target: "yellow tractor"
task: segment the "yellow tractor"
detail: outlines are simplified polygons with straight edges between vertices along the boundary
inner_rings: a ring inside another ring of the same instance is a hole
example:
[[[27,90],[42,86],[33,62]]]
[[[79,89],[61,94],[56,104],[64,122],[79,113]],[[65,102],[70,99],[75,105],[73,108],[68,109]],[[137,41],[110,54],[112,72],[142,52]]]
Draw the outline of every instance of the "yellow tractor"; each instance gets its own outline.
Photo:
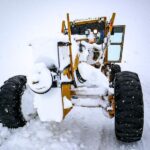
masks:
[[[47,111],[47,118],[42,117],[42,113],[43,109],[39,109],[38,113],[42,121],[54,120],[60,122],[70,111],[74,105],[78,105],[82,107],[101,107],[107,116],[111,118],[115,117],[115,131],[117,139],[126,142],[132,142],[140,140],[142,136],[144,118],[143,97],[142,90],[139,78],[137,74],[129,71],[121,71],[121,67],[117,64],[121,62],[123,49],[125,30],[125,25],[114,25],[116,13],[113,13],[111,19],[107,21],[107,17],[102,17],[85,19],[70,21],[69,13],[67,16],[67,21],[62,20],[62,25],[61,32],[67,40],[62,40],[57,43],[58,62],[58,66],[51,65],[49,69],[50,72],[45,72],[50,78],[44,87],[35,87],[40,83],[39,79],[37,80],[29,78],[28,84],[33,92],[37,94],[37,99],[40,97],[46,100],[46,98],[41,95],[47,95],[49,102],[44,106]],[[25,85],[27,80],[25,76],[17,76],[7,80],[1,88],[0,95],[0,102],[1,106],[0,113],[0,121],[5,126],[12,128],[16,128],[24,125],[26,121],[21,114],[19,107],[20,103],[20,100],[14,100],[18,102],[12,107],[8,104],[12,104],[12,98],[16,99],[21,97]],[[9,96],[5,94],[12,85],[17,87],[8,92]],[[48,113],[48,112],[54,108],[51,107],[56,107],[60,110]],[[55,99],[56,97],[54,94],[60,95],[61,99],[59,101]],[[54,117],[54,113],[60,116],[56,119],[51,119]],[[40,65],[41,70],[46,66]],[[12,93],[17,92],[17,95]],[[40,74],[42,72],[36,71]],[[93,99],[95,100],[93,105]],[[58,104],[55,104],[56,100]],[[86,101],[92,101],[89,103]]]

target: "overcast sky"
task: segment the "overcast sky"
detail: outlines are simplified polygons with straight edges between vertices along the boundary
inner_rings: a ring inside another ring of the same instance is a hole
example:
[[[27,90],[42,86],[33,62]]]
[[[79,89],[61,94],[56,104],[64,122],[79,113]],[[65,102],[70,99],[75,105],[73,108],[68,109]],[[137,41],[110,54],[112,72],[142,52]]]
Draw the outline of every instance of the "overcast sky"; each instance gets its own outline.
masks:
[[[61,21],[66,18],[66,13],[69,12],[71,20],[76,19],[92,17],[96,17],[105,16],[111,17],[112,11],[117,13],[115,24],[125,24],[126,26],[125,45],[123,58],[124,58],[130,61],[130,51],[134,52],[135,56],[134,59],[138,59],[138,57],[135,57],[141,55],[141,58],[146,57],[148,58],[150,55],[150,37],[149,39],[150,31],[150,0],[73,0],[62,0],[58,1],[54,0],[0,0],[0,63],[0,67],[4,66],[12,72],[15,72],[12,70],[18,70],[18,73],[23,68],[27,68],[28,66],[25,60],[30,58],[29,50],[27,50],[26,45],[33,39],[43,36],[47,36],[52,37],[56,35],[56,33],[60,32],[61,26]],[[16,63],[12,63],[17,59],[20,66],[16,66]],[[6,70],[0,69],[4,72]]]

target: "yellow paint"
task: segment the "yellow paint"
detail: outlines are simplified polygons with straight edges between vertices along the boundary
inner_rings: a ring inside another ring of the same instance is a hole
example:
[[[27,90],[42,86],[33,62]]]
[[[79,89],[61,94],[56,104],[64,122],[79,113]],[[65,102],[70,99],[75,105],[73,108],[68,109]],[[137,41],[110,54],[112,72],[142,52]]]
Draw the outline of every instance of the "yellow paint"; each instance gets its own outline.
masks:
[[[79,62],[79,55],[77,53],[74,63],[74,71],[77,70]]]
[[[66,25],[65,27],[65,21],[63,19],[62,24],[62,26],[61,31],[62,33],[66,33],[65,32]]]
[[[69,49],[70,59],[70,64],[71,72],[72,80],[74,80],[74,71],[73,66],[72,53],[72,47],[73,46],[69,45]],[[67,17],[68,31],[68,37],[70,44],[71,42],[71,33],[70,22],[69,13],[67,13]]]
[[[106,17],[102,17],[100,18],[95,19],[83,20],[76,21],[72,22],[76,25],[90,24],[99,22],[101,20],[99,19],[104,19],[105,21]]]
[[[113,13],[111,19],[109,23],[109,27],[107,35],[109,32],[111,34],[113,27],[116,14],[117,13]],[[104,63],[107,64],[108,62],[108,48],[106,48],[104,52],[105,58],[104,59]],[[105,30],[107,30],[106,28]]]
[[[71,84],[69,83],[62,83],[61,87],[62,95],[63,109],[63,117],[64,117],[71,111],[72,107],[70,108],[64,109],[64,103],[63,98],[65,97],[69,100],[71,101],[71,96],[72,98],[71,91]]]
[[[64,77],[66,74],[68,78],[71,79],[71,76],[70,67],[66,68],[63,72]]]

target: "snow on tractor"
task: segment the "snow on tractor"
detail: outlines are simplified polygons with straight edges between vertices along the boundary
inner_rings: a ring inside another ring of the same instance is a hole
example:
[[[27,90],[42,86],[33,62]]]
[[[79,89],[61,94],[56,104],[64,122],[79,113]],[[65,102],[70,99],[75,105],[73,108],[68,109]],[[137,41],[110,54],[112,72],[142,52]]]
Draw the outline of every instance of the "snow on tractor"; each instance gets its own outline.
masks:
[[[41,121],[52,121],[61,122],[74,106],[89,107],[101,107],[105,115],[111,118],[115,117],[115,132],[117,139],[126,142],[132,142],[140,140],[142,136],[144,118],[143,101],[143,97],[141,85],[138,75],[135,73],[127,71],[122,71],[118,63],[121,63],[123,49],[125,30],[125,25],[114,25],[115,13],[113,13],[109,22],[106,17],[92,18],[94,19],[78,20],[70,21],[68,13],[67,16],[67,22],[62,21],[62,27],[61,31],[65,38],[62,40],[58,41],[56,51],[58,60],[57,64],[50,62],[48,66],[44,61],[36,63],[32,71],[28,77],[21,75],[13,77],[4,82],[4,84],[0,90],[0,122],[5,126],[9,128],[16,128],[24,126],[26,124],[27,120],[22,110],[23,108],[22,103],[22,97],[25,90],[29,86],[31,91],[34,93],[34,107]],[[31,107],[30,103],[27,107]]]

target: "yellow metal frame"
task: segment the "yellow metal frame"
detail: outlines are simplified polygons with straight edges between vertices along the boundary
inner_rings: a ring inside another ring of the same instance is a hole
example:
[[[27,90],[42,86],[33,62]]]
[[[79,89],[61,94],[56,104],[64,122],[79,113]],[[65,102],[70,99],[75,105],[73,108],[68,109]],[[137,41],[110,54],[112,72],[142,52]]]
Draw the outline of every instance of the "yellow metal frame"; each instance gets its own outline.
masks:
[[[62,99],[63,106],[64,108],[64,100],[63,100],[65,96],[68,100],[72,101],[71,100],[71,96],[72,98],[71,91],[71,84],[69,83],[62,83],[61,85]],[[63,108],[63,119],[70,111],[71,111],[72,107],[70,108],[65,108],[67,109]]]
[[[110,36],[113,28],[113,27],[116,14],[117,13],[113,13],[109,24],[109,28],[108,32],[107,29],[105,29],[106,33],[105,31],[106,35],[110,34]],[[104,58],[104,64],[108,64],[108,58],[107,60],[108,56],[108,47],[107,47],[104,52],[105,57]],[[107,27],[106,26],[106,28],[107,28]]]
[[[71,33],[70,22],[69,13],[67,13],[67,18],[68,32],[68,38],[70,43],[69,48],[70,57],[70,61],[71,73],[72,79],[74,82],[74,73],[73,64],[72,51],[71,38]]]
[[[94,19],[84,20],[74,21],[73,23],[76,25],[81,25],[85,24],[96,23],[100,21],[101,21],[101,19],[107,20],[106,19],[106,17],[102,17],[100,18]]]
[[[73,65],[73,61],[72,54],[71,35],[71,24],[68,12],[67,14],[67,21],[68,33],[69,47],[70,64],[70,65],[63,73],[68,76],[68,78],[72,79],[73,82],[75,80],[74,75],[74,73],[78,66],[79,62],[79,57],[77,54]],[[65,95],[67,98],[67,99],[71,100],[71,97],[76,94],[75,92],[71,90],[72,83],[62,83],[61,89],[62,91],[62,101]],[[109,25],[105,27],[105,35],[107,36],[109,34],[111,35],[116,14],[117,13],[113,13],[110,21]],[[94,19],[92,20],[80,21],[76,21],[72,22],[76,25],[80,25],[83,24],[92,23],[100,21],[100,19]],[[113,109],[114,110],[109,111],[109,115],[112,117],[113,117],[115,113],[114,102],[114,98],[113,96],[109,96],[109,101],[111,102]],[[108,63],[107,58],[108,52],[108,48],[106,48],[104,52],[105,56],[104,64]],[[65,33],[66,25],[64,20],[62,23],[62,33]],[[71,109],[71,108],[67,109],[64,109],[64,117],[66,116]],[[101,17],[105,19],[103,20],[106,21],[106,17]]]
[[[65,21],[63,19],[62,24],[61,32],[64,33],[65,33],[66,25],[65,26]]]

